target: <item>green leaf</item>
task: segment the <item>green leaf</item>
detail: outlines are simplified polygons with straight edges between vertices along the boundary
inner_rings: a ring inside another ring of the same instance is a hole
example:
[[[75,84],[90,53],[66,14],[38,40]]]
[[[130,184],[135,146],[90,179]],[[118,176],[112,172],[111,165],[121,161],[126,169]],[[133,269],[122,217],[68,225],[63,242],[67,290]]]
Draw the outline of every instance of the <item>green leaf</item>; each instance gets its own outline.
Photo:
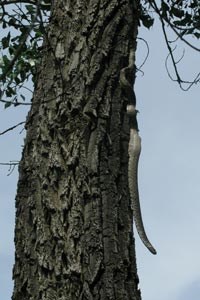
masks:
[[[7,23],[3,20],[3,24],[2,27],[4,30],[7,26]]]
[[[2,59],[3,57],[3,60],[5,67],[10,64],[10,61],[6,55],[3,55]]]
[[[15,29],[21,28],[20,27],[19,23],[18,25],[16,19],[11,17],[8,22],[9,26],[13,26]]]
[[[9,47],[10,37],[10,31],[9,34],[5,37],[2,38],[2,48],[5,49]]]
[[[192,4],[191,2],[189,6],[191,8],[195,8],[198,7],[198,0],[194,0],[193,2],[192,0]]]
[[[174,21],[174,24],[180,26],[184,27],[184,26],[192,24],[192,19],[191,15],[186,12],[185,17],[181,20]]]
[[[6,102],[4,105],[4,107],[5,109],[11,106],[13,104],[10,102]]]
[[[140,18],[144,26],[149,29],[149,28],[153,26],[154,21],[153,17],[152,19],[149,15],[141,15]]]
[[[29,13],[33,14],[35,11],[35,9],[33,5],[25,5],[26,8]]]
[[[8,86],[5,92],[7,97],[11,97],[16,94],[15,90],[12,88]]]
[[[200,33],[196,32],[195,31],[194,36],[199,39],[200,37]]]
[[[165,19],[167,16],[167,12],[169,12],[169,7],[163,0],[161,6],[162,12],[162,14]]]
[[[170,11],[170,15],[172,16],[172,15],[178,18],[182,18],[184,15],[185,14],[183,10],[177,8],[176,9],[173,5]]]
[[[14,79],[16,83],[16,84],[20,84],[21,80],[16,76]]]
[[[25,101],[25,96],[23,99],[23,95],[20,95],[21,87],[31,76],[32,81],[34,81],[36,77],[36,65],[40,62],[41,53],[39,49],[43,39],[45,31],[44,28],[48,20],[50,10],[52,1],[50,0],[40,0],[39,13],[41,18],[36,18],[36,5],[28,3],[19,9],[12,10],[2,9],[0,6],[0,25],[2,30],[6,28],[4,35],[1,38],[0,49],[2,53],[0,61],[0,74],[2,87],[4,91],[5,97],[7,97],[14,101],[13,99],[16,95]],[[33,25],[31,36],[27,37],[27,33],[32,25]],[[9,102],[5,104],[6,108],[13,104]],[[14,58],[17,52],[18,55],[16,61],[12,59]],[[42,17],[45,22],[40,21]],[[34,24],[31,24],[33,20]],[[13,63],[11,67],[11,62]],[[19,48],[20,54],[18,51]]]
[[[23,101],[25,101],[25,96],[21,94],[20,95]]]

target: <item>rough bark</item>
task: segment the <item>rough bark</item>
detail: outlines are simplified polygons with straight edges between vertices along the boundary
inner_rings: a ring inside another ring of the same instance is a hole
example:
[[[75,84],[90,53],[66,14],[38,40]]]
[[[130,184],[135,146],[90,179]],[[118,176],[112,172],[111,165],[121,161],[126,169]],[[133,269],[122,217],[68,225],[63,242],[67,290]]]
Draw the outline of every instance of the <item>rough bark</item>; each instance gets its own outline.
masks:
[[[68,0],[62,1],[58,0],[53,3],[51,19],[43,48],[43,57],[39,68],[37,81],[31,109],[26,122],[27,135],[19,169],[19,178],[16,202],[16,227],[15,234],[16,258],[13,273],[15,285],[12,300],[48,300],[52,299],[75,300],[90,300],[95,299],[108,300],[141,300],[138,284],[130,204],[127,175],[128,149],[128,119],[126,115],[127,98],[123,94],[119,81],[120,70],[128,64],[129,50],[136,47],[137,13],[134,7],[134,0]]]

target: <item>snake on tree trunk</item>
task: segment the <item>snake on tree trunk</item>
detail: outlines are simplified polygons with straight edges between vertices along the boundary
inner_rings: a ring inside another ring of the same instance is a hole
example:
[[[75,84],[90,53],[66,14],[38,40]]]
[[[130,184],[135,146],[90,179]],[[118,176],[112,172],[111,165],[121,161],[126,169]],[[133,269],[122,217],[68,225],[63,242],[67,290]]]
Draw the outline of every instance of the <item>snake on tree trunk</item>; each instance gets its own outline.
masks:
[[[129,151],[128,172],[128,181],[129,189],[131,204],[131,208],[133,212],[133,217],[136,227],[139,236],[144,244],[153,255],[157,253],[155,249],[150,242],[146,234],[143,223],[140,205],[138,183],[138,167],[139,159],[141,151],[141,139],[138,133],[138,129],[136,117],[137,113],[136,106],[136,99],[135,94],[133,90],[133,74],[135,63],[135,54],[132,49],[129,56],[129,65],[121,70],[120,75],[120,83],[126,94],[130,104],[127,107],[127,113],[129,117],[130,121],[130,129],[129,148],[128,153]]]
[[[138,167],[139,159],[141,151],[141,139],[139,135],[137,130],[130,128],[129,152],[128,173],[128,177],[129,189],[131,201],[131,208],[133,212],[133,216],[136,227],[139,235],[142,241],[152,254],[156,254],[156,251],[150,242],[146,234],[143,223],[140,205],[139,195],[138,184]]]

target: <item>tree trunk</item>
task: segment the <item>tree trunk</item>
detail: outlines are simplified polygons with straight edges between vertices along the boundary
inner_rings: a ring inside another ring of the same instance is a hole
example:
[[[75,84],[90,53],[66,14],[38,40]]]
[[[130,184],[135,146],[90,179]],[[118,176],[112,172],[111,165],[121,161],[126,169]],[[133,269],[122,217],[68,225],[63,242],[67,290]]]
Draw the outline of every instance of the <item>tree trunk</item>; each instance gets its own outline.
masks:
[[[56,0],[52,6],[52,15],[43,46],[42,60],[38,69],[38,75],[31,110],[26,121],[27,135],[19,170],[19,178],[16,202],[16,225],[15,234],[16,256],[13,274],[15,285],[12,300],[90,300],[95,299],[108,300],[140,300],[133,234],[127,174],[129,125],[126,113],[127,98],[123,93],[119,83],[120,70],[128,65],[130,48],[136,48],[136,35],[138,23],[135,0],[81,0]]]

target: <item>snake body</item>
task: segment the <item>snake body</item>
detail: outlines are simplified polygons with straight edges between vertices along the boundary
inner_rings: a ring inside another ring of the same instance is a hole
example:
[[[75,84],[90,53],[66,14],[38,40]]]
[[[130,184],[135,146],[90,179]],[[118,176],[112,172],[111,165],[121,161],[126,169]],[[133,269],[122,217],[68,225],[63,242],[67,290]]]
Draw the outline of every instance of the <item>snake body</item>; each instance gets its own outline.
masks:
[[[144,244],[152,254],[157,254],[155,249],[150,242],[146,234],[143,223],[140,205],[138,185],[138,167],[139,159],[141,151],[141,139],[138,133],[138,126],[136,117],[137,113],[136,106],[136,99],[135,94],[133,90],[134,79],[133,77],[134,73],[135,59],[135,53],[132,48],[129,55],[129,59],[128,66],[120,70],[120,83],[124,91],[129,102],[127,106],[127,113],[129,117],[130,123],[130,129],[129,150],[128,173],[128,181],[131,204],[131,208],[133,212],[133,217],[136,227],[139,236]]]
[[[150,242],[146,234],[143,223],[141,211],[139,198],[138,183],[138,167],[139,159],[141,151],[141,139],[139,135],[137,130],[131,128],[130,130],[129,151],[128,173],[128,178],[129,188],[131,203],[131,208],[133,212],[133,216],[137,231],[142,241],[152,254],[156,254],[156,250],[155,249]]]

